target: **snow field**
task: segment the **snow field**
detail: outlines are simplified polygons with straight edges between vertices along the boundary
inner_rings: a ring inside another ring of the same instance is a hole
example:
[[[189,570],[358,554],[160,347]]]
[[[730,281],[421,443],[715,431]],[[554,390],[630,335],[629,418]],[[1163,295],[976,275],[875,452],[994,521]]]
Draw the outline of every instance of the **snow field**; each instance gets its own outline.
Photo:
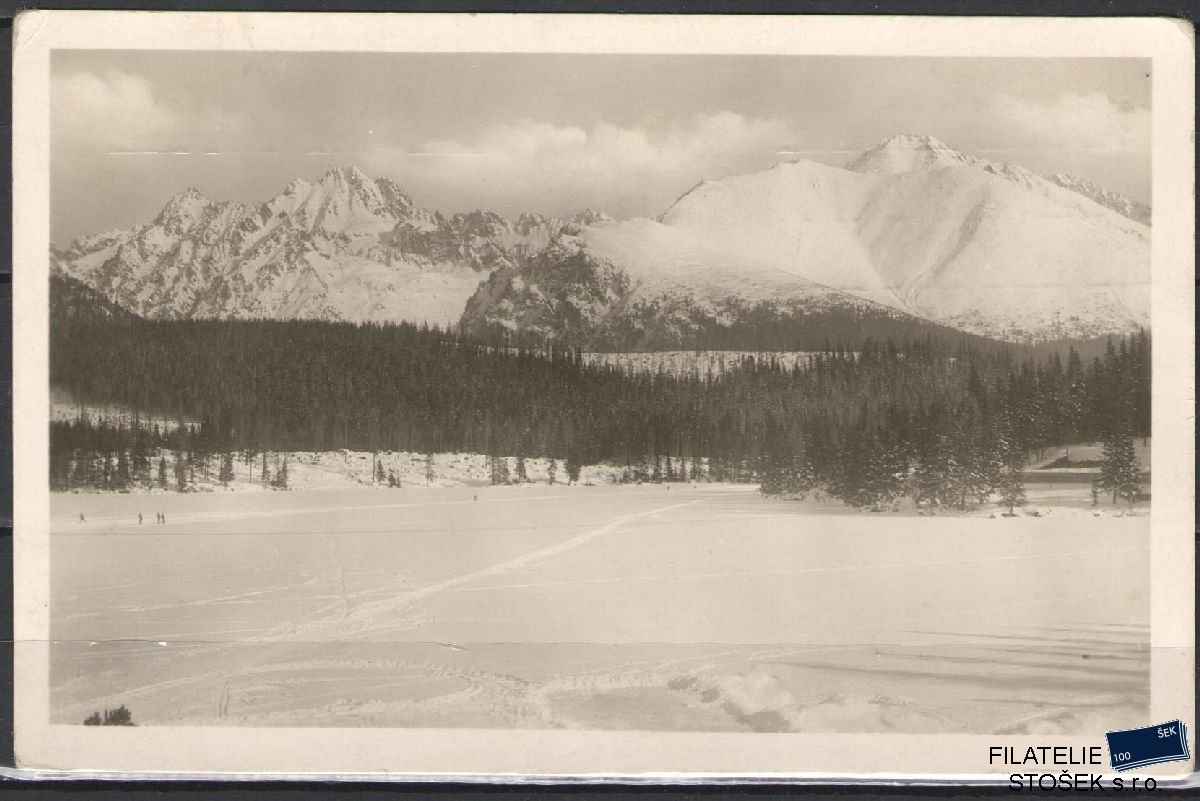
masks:
[[[269,493],[54,496],[52,545],[52,707],[59,722],[78,722],[95,709],[126,704],[141,724],[433,726],[787,731],[1094,732],[1139,719],[1148,704],[1148,519],[1108,516],[1060,525],[1055,518],[931,518],[853,513],[831,504],[766,500],[744,487],[680,486],[442,487],[404,494],[367,489]],[[163,506],[167,525],[130,522],[147,500]]]

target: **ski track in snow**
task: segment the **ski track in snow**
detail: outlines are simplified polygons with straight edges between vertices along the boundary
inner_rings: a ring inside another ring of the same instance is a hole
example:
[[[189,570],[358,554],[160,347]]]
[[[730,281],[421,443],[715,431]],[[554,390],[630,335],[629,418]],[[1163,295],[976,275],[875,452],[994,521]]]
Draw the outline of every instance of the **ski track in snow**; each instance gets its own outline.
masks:
[[[345,635],[350,630],[357,636],[391,627],[389,623],[381,622],[382,618],[389,618],[419,602],[441,593],[453,590],[476,580],[509,572],[531,563],[569,551],[616,530],[633,521],[696,504],[697,500],[670,505],[619,517],[597,528],[576,535],[560,542],[524,553],[499,563],[411,590],[397,598],[363,605],[337,621],[321,620],[305,626],[290,626],[286,633],[286,639],[291,639],[303,632],[307,637],[322,632]]]

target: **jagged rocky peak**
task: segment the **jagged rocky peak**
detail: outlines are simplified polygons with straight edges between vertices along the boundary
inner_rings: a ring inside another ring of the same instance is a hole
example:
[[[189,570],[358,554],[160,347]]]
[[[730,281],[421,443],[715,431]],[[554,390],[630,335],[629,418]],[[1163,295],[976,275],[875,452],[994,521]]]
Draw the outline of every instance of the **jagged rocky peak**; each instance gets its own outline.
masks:
[[[945,167],[974,166],[980,161],[975,157],[966,155],[933,136],[910,134],[897,134],[881,141],[846,165],[846,169],[857,172],[894,174],[934,169]]]
[[[368,224],[374,225],[391,224],[408,216],[412,209],[412,201],[394,183],[374,180],[357,167],[333,167],[325,173],[315,185],[302,181],[292,181],[285,190],[268,204],[275,214],[281,213],[292,218],[294,223],[307,230],[337,234]]]
[[[327,196],[367,196],[377,198],[379,193],[375,181],[355,166],[330,168],[320,179],[319,184]]]
[[[329,188],[336,188],[351,192],[377,192],[376,182],[356,166],[332,167],[325,173],[320,182],[322,186]]]
[[[66,249],[51,248],[52,269],[75,278],[133,312],[152,318],[211,317],[221,318],[270,317],[455,323],[482,279],[493,270],[513,268],[555,244],[566,220],[530,213],[515,223],[488,209],[447,215],[417,207],[396,182],[386,178],[375,179],[355,166],[339,166],[307,179],[294,178],[266,202],[212,201],[194,188],[179,193],[148,223],[77,239]],[[590,210],[577,217],[591,222],[606,218]]]
[[[203,214],[207,210],[215,203],[194,187],[190,187],[170,198],[154,221],[168,230],[183,231],[189,229]]]
[[[452,219],[452,223],[466,233],[481,236],[496,236],[509,228],[509,223],[504,217],[489,209],[479,209],[470,212],[455,214]]]
[[[515,230],[522,235],[526,235],[535,230],[551,228],[555,223],[554,219],[543,214],[526,212],[519,215],[514,225]]]

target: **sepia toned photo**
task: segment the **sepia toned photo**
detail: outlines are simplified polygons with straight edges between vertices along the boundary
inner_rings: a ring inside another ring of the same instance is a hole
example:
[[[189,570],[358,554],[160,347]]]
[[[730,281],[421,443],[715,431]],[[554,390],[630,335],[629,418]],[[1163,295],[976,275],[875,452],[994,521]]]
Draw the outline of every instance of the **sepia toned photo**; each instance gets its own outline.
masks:
[[[40,689],[35,728],[77,744],[67,757],[39,739],[38,767],[110,770],[363,770],[354,758],[301,765],[255,759],[252,744],[300,734],[311,749],[346,729],[480,744],[523,734],[565,750],[572,737],[632,737],[661,746],[683,736],[762,761],[634,764],[595,747],[565,772],[872,772],[871,764],[784,758],[790,737],[973,735],[981,742],[1103,742],[1104,733],[1153,724],[1163,677],[1191,704],[1191,609],[1190,239],[1169,263],[1156,230],[1191,231],[1190,196],[1157,181],[1178,155],[1155,148],[1162,83],[1179,78],[1148,48],[1092,53],[849,52],[570,46],[586,21],[564,18],[558,47],[483,45],[443,17],[444,47],[414,44],[343,46],[231,46],[197,19],[192,36],[131,43],[130,13],[98,16],[121,34],[103,50],[71,43],[84,15],[47,16],[68,35],[36,60],[45,167],[17,175],[45,197],[45,219],[16,221],[31,261],[17,263],[17,283],[34,275],[14,341],[35,343],[17,424],[41,456],[17,470],[30,613],[44,636],[28,638]],[[103,761],[129,737],[175,739],[228,731],[237,759],[210,743],[200,757]],[[369,770],[474,772],[446,761],[399,757]],[[984,747],[971,764],[904,763],[912,772],[993,773]],[[506,772],[555,775],[562,764],[531,749]],[[256,34],[274,30],[271,15],[201,15]],[[484,32],[521,30],[519,18],[494,18]],[[652,17],[620,25],[654,31]]]

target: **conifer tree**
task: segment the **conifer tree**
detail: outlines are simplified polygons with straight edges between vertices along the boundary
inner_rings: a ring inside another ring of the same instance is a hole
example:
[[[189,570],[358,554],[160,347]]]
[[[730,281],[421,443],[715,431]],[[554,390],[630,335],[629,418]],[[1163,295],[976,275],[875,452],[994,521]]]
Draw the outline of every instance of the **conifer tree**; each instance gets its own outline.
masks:
[[[1140,490],[1140,470],[1133,443],[1126,426],[1125,430],[1110,434],[1105,438],[1099,486],[1112,494],[1114,504],[1120,499],[1125,499],[1131,508]]]
[[[1025,490],[1020,466],[1009,463],[1005,463],[999,471],[996,488],[999,498],[998,503],[1008,507],[1007,515],[1011,517],[1015,515],[1014,507],[1025,505]]]
[[[863,503],[873,510],[878,511],[893,505],[903,494],[908,472],[908,461],[900,446],[875,439],[870,452],[864,455],[866,468]]]
[[[116,467],[112,479],[112,489],[120,491],[124,491],[129,489],[131,481],[129,466],[129,462],[123,449],[118,452]]]
[[[113,485],[113,477],[115,470],[113,459],[110,452],[104,456],[102,471],[99,477],[100,481],[98,488],[106,490],[111,489]]]
[[[189,476],[187,468],[185,453],[182,451],[175,451],[174,468],[176,491],[181,492],[187,492],[189,484]]]
[[[285,490],[289,489],[288,462],[287,457],[285,456],[276,473],[273,484],[274,488]]]
[[[551,486],[556,483],[558,467],[556,459],[550,458],[548,462],[548,482]]]
[[[134,484],[143,485],[148,483],[150,479],[150,462],[146,442],[146,435],[139,422],[136,418],[131,432],[130,461],[131,480]]]
[[[221,463],[218,476],[218,480],[223,486],[227,486],[235,477],[234,472],[233,455],[230,451],[221,455]]]
[[[499,456],[491,456],[490,461],[491,483],[494,485],[506,485],[510,483],[510,473],[507,458]]]

